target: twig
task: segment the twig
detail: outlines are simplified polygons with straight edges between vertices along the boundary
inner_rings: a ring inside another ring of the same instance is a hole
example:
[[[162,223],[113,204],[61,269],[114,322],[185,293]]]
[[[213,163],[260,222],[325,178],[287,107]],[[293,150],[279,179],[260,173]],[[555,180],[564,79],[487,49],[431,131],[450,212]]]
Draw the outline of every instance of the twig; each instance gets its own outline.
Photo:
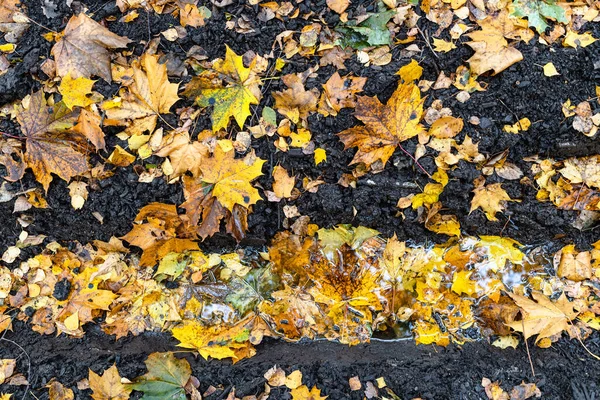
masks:
[[[423,38],[426,44],[429,48],[435,57],[439,59],[439,57],[437,53],[434,50],[429,42],[429,39],[427,38],[419,27],[417,27],[417,29],[420,34]]]
[[[522,324],[524,340],[526,347],[527,354],[533,377],[535,377],[535,372],[531,356],[527,340],[527,335],[526,337],[525,330],[524,321],[523,319],[521,320]]]
[[[501,99],[497,98],[498,101],[514,116],[516,120],[519,125],[519,129],[523,130],[523,126],[521,124],[520,119],[517,114],[504,103]]]
[[[415,158],[412,154],[411,154],[400,144],[398,144],[398,146],[417,166],[431,179],[432,177],[424,168]]]

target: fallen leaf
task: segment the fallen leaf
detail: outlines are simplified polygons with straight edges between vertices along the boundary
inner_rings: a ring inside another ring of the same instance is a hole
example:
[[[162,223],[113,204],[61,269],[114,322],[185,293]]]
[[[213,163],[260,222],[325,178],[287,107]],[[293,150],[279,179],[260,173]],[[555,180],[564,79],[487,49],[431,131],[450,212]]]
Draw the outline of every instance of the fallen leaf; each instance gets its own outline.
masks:
[[[131,41],[127,38],[116,35],[83,13],[72,16],[60,38],[52,48],[51,53],[55,59],[57,75],[64,77],[69,73],[73,79],[81,77],[89,78],[95,75],[110,83],[112,81],[109,49],[122,48],[127,46]]]
[[[509,295],[521,309],[522,316],[521,320],[509,322],[507,325],[516,331],[523,333],[525,340],[537,334],[536,343],[542,339],[551,337],[559,334],[563,331],[568,330],[571,323],[577,316],[579,312],[574,310],[574,304],[569,301],[564,293],[554,302],[540,292],[532,291],[533,300],[517,294],[508,292]]]
[[[213,107],[212,116],[212,129],[216,132],[222,129],[226,129],[232,116],[234,117],[239,127],[242,128],[247,118],[250,114],[250,104],[258,104],[260,92],[258,79],[255,72],[256,58],[251,62],[249,67],[244,67],[242,58],[226,46],[226,52],[225,59],[216,61],[213,65],[214,72],[208,71],[192,79],[183,92],[184,96],[195,98],[197,104],[203,107]]]
[[[153,353],[149,355],[145,362],[148,372],[130,385],[132,389],[143,392],[146,399],[162,399],[183,400],[187,400],[185,386],[191,375],[191,368],[187,360],[176,358],[173,353]]]
[[[513,201],[502,187],[500,183],[485,185],[485,179],[481,177],[474,182],[475,186],[473,190],[474,196],[471,202],[470,213],[478,208],[481,208],[489,221],[497,221],[496,213],[504,210],[507,201]]]
[[[406,82],[399,85],[386,105],[382,104],[377,98],[364,96],[358,97],[355,113],[356,118],[362,121],[365,125],[347,129],[338,134],[346,149],[353,147],[359,147],[351,164],[363,162],[367,167],[380,160],[385,165],[397,147],[402,142],[421,133],[424,129],[420,122],[423,111],[423,101],[421,97],[419,88],[412,82]]]
[[[556,68],[553,63],[549,62],[543,66],[543,72],[545,76],[550,77],[560,75],[556,69]]]
[[[109,108],[105,111],[107,118],[121,121],[122,124],[129,125],[128,130],[129,135],[139,135],[147,131],[153,132],[160,114],[170,113],[171,106],[179,100],[177,93],[178,89],[178,83],[169,83],[166,64],[161,64],[157,55],[146,54],[142,56],[140,61],[136,61],[132,64],[133,72],[133,84],[128,86],[129,96],[123,100],[119,107]]]
[[[273,92],[272,95],[275,100],[275,107],[279,113],[289,118],[292,122],[297,124],[301,119],[305,120],[312,112],[316,111],[319,97],[317,89],[305,90],[303,82],[300,76],[296,74],[282,76],[282,80],[289,88],[280,92]]]
[[[105,370],[102,376],[95,373],[90,369],[89,372],[89,387],[92,391],[91,397],[95,400],[128,400],[132,389],[121,383],[121,379],[117,367],[113,364],[111,367]]]
[[[88,171],[87,158],[84,153],[86,148],[85,142],[79,134],[69,132],[77,119],[77,115],[69,110],[63,103],[59,103],[52,107],[48,106],[42,90],[31,95],[28,107],[19,106],[17,112],[17,120],[26,139],[26,151],[24,155],[24,161],[33,171],[37,181],[41,183],[47,192],[54,173],[67,182],[73,177]]]
[[[293,400],[325,400],[329,396],[321,396],[321,391],[314,385],[310,391],[306,385],[302,385],[290,391]]]
[[[62,100],[69,109],[73,109],[75,107],[86,107],[94,102],[94,100],[87,96],[92,93],[92,87],[96,81],[88,79],[82,76],[73,80],[70,73],[68,73],[62,79],[58,89],[62,96]]]

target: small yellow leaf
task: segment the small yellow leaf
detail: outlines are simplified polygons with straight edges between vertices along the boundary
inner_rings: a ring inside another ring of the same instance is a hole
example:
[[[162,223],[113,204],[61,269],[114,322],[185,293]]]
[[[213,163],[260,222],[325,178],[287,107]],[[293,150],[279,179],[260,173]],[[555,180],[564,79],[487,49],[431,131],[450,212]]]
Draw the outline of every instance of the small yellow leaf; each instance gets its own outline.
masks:
[[[16,46],[15,44],[7,43],[9,44],[4,44],[0,45],[0,52],[7,53],[11,53],[15,50]]]
[[[64,320],[65,327],[69,330],[73,331],[78,329],[79,327],[79,315],[77,310],[76,312],[72,314]]]
[[[287,376],[285,382],[285,386],[289,388],[290,389],[295,389],[301,386],[302,384],[302,372],[299,370],[295,370]]]
[[[321,148],[317,148],[314,152],[314,158],[315,166],[318,166],[321,162],[325,162],[327,161],[327,157],[325,149]]]
[[[433,41],[434,50],[437,52],[441,52],[446,53],[456,48],[455,44],[451,42],[447,42],[441,39],[434,38]]]
[[[396,74],[399,75],[404,82],[411,82],[416,80],[420,78],[424,69],[419,65],[417,61],[411,59],[410,63],[400,68]]]
[[[128,166],[135,161],[136,157],[125,150],[118,145],[117,145],[114,150],[108,158],[108,162],[112,164],[120,167],[124,167]]]
[[[555,67],[553,63],[549,62],[543,66],[543,71],[545,76],[550,77],[560,75],[560,74]]]
[[[528,118],[524,117],[526,118],[522,118],[514,124],[512,125],[504,125],[503,130],[508,133],[518,134],[519,132],[523,131],[527,131],[531,125],[531,121]]]
[[[569,30],[563,41],[563,46],[576,48],[579,47],[586,47],[598,40],[595,38],[588,32],[581,34],[577,34],[579,33]]]
[[[464,293],[470,296],[477,292],[477,282],[470,280],[470,276],[472,275],[473,271],[461,271],[455,273],[453,279],[451,290],[455,292],[460,295]]]

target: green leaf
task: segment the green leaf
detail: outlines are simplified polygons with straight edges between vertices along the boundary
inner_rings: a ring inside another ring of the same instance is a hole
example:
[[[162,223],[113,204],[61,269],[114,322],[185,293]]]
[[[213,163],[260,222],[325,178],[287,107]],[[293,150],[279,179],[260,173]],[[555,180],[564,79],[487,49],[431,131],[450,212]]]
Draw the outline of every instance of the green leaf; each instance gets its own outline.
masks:
[[[395,14],[395,9],[372,14],[366,19],[357,25],[353,21],[335,28],[342,36],[339,43],[344,47],[350,47],[356,49],[360,49],[371,46],[376,46],[391,45],[391,33],[387,27],[387,23]]]
[[[270,297],[271,293],[279,288],[280,282],[278,276],[272,273],[271,268],[258,268],[252,270],[242,278],[236,277],[232,278],[228,285],[231,292],[226,298],[226,301],[232,305],[242,316],[253,309],[261,301]]]
[[[140,391],[144,393],[142,400],[186,400],[186,392],[184,388],[191,375],[191,368],[187,360],[176,358],[172,353],[151,353],[145,363],[149,372],[136,380],[131,386],[134,390]]]
[[[558,22],[564,23],[568,22],[563,8],[556,4],[556,0],[513,0],[514,11],[511,15],[521,18],[527,17],[529,27],[534,27],[540,34],[544,33],[548,26],[547,19],[549,18]]]

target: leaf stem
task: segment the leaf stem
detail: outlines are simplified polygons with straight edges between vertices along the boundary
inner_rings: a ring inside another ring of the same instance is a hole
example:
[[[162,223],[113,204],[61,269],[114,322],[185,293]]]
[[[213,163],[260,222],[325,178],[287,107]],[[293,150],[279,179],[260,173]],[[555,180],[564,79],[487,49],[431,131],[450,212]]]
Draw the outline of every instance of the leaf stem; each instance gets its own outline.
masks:
[[[11,138],[23,141],[27,140],[26,139],[25,137],[17,136],[12,135],[2,131],[0,131],[0,135],[2,135]]]

